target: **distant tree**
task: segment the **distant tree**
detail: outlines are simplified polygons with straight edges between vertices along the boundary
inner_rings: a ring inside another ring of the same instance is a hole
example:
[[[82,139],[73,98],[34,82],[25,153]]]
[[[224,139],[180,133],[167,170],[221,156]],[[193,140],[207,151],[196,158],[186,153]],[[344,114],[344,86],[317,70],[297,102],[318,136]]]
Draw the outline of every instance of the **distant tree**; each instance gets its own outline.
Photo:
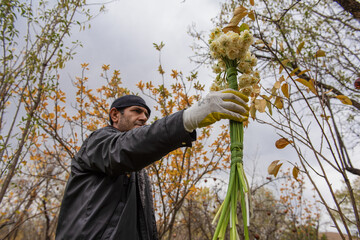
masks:
[[[336,191],[335,195],[342,207],[342,210],[351,231],[353,237],[359,237],[360,235],[356,225],[356,220],[353,213],[352,203],[348,189],[344,183],[342,188]],[[356,202],[359,207],[360,205],[360,189],[358,186],[360,186],[360,177],[356,177],[352,182],[352,186],[357,186],[353,190],[353,194]],[[340,220],[340,217],[336,212],[334,209],[335,213],[335,217]],[[360,215],[360,211],[359,209],[359,213]]]
[[[46,106],[47,99],[54,97],[63,101],[58,85],[59,72],[72,57],[74,48],[81,44],[75,40],[70,44],[63,44],[71,35],[71,30],[76,26],[82,29],[92,17],[89,9],[85,2],[80,0],[51,2],[41,0],[37,1],[13,1],[3,0],[0,5],[0,60],[1,64],[0,71],[0,200],[1,207],[0,222],[0,234],[2,239],[15,239],[19,234],[19,228],[27,221],[36,217],[42,217],[46,224],[39,239],[49,239],[53,233],[56,222],[54,216],[56,212],[51,202],[53,195],[57,192],[51,180],[55,178],[59,170],[53,166],[64,153],[60,148],[51,155],[43,144],[49,136],[43,133],[39,121],[43,110],[54,106]],[[46,117],[50,119],[55,119],[56,115],[50,110],[51,114]]]

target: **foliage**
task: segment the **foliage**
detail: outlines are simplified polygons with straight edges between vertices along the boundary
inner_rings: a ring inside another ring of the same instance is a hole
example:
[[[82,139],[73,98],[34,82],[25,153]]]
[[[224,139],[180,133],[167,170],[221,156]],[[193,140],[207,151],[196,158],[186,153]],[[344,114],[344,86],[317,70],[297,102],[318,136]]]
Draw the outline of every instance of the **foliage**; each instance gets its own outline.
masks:
[[[60,105],[65,102],[65,95],[59,88],[59,78],[58,71],[64,67],[66,62],[72,58],[75,47],[81,45],[77,40],[65,46],[64,41],[69,38],[72,28],[76,25],[82,29],[92,17],[90,10],[84,1],[77,0],[56,2],[38,1],[11,1],[3,0],[0,5],[0,22],[1,62],[0,79],[0,181],[1,185],[0,194],[1,210],[0,221],[1,239],[15,239],[19,234],[19,228],[26,225],[26,221],[33,218],[41,219],[43,226],[32,228],[35,232],[41,232],[41,238],[48,239],[54,232],[56,221],[57,209],[61,195],[61,188],[66,174],[67,166],[59,165],[69,152],[67,148],[59,147],[50,140],[52,136],[57,137],[63,127],[56,114],[62,111]],[[48,134],[43,130],[51,128],[52,133]]]
[[[360,175],[359,164],[351,160],[351,153],[359,143],[359,91],[353,84],[359,73],[358,67],[360,63],[359,54],[360,25],[356,14],[348,9],[333,1],[263,1],[253,2],[233,1],[229,0],[224,2],[220,16],[214,20],[216,26],[220,27],[225,25],[234,8],[240,5],[247,9],[243,20],[254,32],[256,39],[253,51],[259,60],[260,72],[263,80],[261,92],[252,96],[251,116],[261,123],[268,124],[277,129],[282,141],[276,146],[280,149],[287,145],[293,147],[299,157],[299,165],[293,163],[297,170],[305,173],[310,181],[340,234],[344,237],[340,225],[344,224],[346,233],[351,234],[340,202],[334,197],[335,191],[334,184],[341,179],[345,182],[351,202],[352,212],[357,229],[360,230],[360,221],[357,204],[353,193],[354,185],[350,183],[348,174]],[[210,46],[197,43],[195,47],[198,57],[193,59],[199,63],[211,63],[209,56],[204,54]],[[340,216],[339,220],[335,219],[332,208],[336,209]],[[192,35],[201,39],[202,34],[192,31]],[[348,0],[355,6],[359,6],[359,2]]]

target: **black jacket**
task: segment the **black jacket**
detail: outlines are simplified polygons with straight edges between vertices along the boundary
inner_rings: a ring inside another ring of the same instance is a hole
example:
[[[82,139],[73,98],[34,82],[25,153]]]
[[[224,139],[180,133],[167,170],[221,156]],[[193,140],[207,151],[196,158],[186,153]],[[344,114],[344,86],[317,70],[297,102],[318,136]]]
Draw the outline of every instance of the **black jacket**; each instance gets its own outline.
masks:
[[[191,146],[191,142],[195,140],[196,136],[195,132],[189,133],[183,128],[182,111],[154,122],[153,124],[134,129],[127,132],[121,132],[115,128],[110,126],[95,131],[85,140],[81,148],[72,161],[71,172],[65,191],[60,211],[56,236],[56,240],[83,240],[102,239],[131,240],[153,240],[157,239],[155,219],[152,203],[152,197],[147,176],[143,179],[144,172],[143,168],[161,158],[171,151],[183,146]],[[141,193],[141,189],[145,190],[145,197]]]

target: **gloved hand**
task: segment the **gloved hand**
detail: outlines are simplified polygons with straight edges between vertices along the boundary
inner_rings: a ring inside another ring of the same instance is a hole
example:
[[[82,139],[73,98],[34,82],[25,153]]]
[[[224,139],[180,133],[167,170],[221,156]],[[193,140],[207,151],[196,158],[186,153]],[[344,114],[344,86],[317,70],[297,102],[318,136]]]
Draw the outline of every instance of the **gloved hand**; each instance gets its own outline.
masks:
[[[226,89],[221,91],[215,92],[211,92],[204,98],[200,100],[200,101],[184,111],[183,116],[184,129],[191,133],[194,129],[204,127],[212,124],[217,121],[221,119],[230,119],[236,121],[242,122],[247,120],[249,113],[249,108],[246,104],[248,97],[244,95],[237,91],[230,89]]]

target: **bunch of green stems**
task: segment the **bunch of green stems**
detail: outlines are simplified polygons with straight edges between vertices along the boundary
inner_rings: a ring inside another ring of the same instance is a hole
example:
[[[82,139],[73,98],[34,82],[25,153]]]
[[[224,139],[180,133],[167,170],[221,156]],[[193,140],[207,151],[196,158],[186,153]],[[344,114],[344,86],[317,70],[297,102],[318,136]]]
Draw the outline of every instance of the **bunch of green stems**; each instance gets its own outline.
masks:
[[[249,219],[248,185],[243,166],[243,140],[244,134],[243,127],[243,123],[230,120],[231,156],[231,161],[230,176],[227,193],[225,198],[215,217],[213,222],[219,219],[213,238],[213,240],[220,239],[225,239],[225,236],[228,225],[230,222],[230,240],[236,240],[240,239],[237,229],[238,222],[237,211],[238,202],[240,202],[245,240],[249,239],[248,229]],[[238,90],[237,77],[236,61],[225,61],[227,64],[226,78],[231,89]]]

